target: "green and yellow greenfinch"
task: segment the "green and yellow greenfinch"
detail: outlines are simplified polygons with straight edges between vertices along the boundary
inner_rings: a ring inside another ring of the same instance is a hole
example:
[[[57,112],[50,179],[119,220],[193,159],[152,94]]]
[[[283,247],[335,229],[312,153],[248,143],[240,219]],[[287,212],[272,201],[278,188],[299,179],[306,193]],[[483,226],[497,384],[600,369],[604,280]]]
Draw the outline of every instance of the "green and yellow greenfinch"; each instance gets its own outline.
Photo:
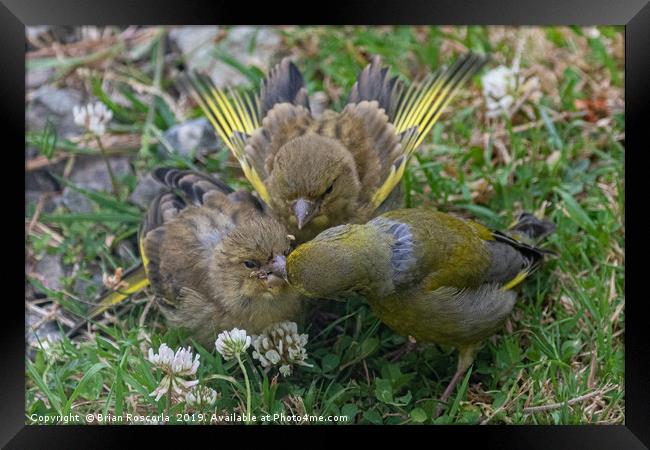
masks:
[[[141,255],[145,271],[136,271],[125,277],[126,287],[106,296],[90,316],[92,317],[150,283],[170,326],[188,329],[193,337],[207,346],[219,332],[237,327],[254,334],[277,322],[298,319],[301,309],[301,295],[286,282],[285,261],[293,238],[281,223],[268,214],[263,205],[247,191],[235,191],[217,179],[198,172],[162,168],[154,171],[154,177],[169,188],[157,195],[150,205],[139,233]]]
[[[552,224],[525,213],[508,234],[492,231],[475,222],[463,220],[448,214],[425,209],[403,209],[387,212],[362,225],[348,224],[326,230],[311,241],[297,247],[287,258],[288,279],[292,286],[309,297],[339,299],[354,294],[364,296],[377,316],[387,325],[401,335],[410,336],[419,341],[450,345],[460,350],[457,370],[441,399],[440,405],[449,397],[459,379],[470,366],[482,341],[499,329],[512,310],[516,297],[513,288],[526,278],[542,261],[545,251],[523,242],[524,237],[540,238],[555,230]]]
[[[312,116],[303,77],[297,67],[287,59],[278,64],[262,82],[259,95],[223,91],[215,87],[207,77],[191,77],[195,97],[218,134],[237,159],[245,175],[259,195],[275,212],[299,243],[305,242],[327,228],[345,223],[362,223],[382,212],[399,206],[402,202],[398,186],[410,156],[415,152],[461,86],[484,65],[485,58],[470,54],[460,57],[449,69],[430,74],[420,83],[414,83],[408,88],[396,77],[391,78],[387,67],[383,67],[378,56],[361,72],[348,97],[346,106],[339,112],[328,110],[318,117]]]

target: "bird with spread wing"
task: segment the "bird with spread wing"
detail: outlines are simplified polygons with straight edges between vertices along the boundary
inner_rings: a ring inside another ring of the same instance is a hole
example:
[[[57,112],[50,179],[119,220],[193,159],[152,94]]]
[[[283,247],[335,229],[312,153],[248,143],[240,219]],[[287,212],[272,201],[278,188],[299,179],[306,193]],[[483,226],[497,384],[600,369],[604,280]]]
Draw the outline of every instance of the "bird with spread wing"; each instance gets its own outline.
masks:
[[[401,206],[401,191],[398,187],[410,157],[418,148],[460,88],[484,65],[487,58],[470,53],[461,57],[448,68],[431,73],[420,82],[408,86],[397,77],[390,77],[388,66],[383,68],[380,57],[374,57],[359,75],[349,94],[345,107],[339,112],[328,110],[318,117],[312,116],[304,80],[298,68],[286,58],[273,68],[261,84],[259,94],[219,89],[207,77],[197,74],[190,75],[191,91],[218,135],[237,159],[245,175],[261,199],[270,206],[299,243],[306,242],[325,229],[344,223],[363,223],[382,212]]]

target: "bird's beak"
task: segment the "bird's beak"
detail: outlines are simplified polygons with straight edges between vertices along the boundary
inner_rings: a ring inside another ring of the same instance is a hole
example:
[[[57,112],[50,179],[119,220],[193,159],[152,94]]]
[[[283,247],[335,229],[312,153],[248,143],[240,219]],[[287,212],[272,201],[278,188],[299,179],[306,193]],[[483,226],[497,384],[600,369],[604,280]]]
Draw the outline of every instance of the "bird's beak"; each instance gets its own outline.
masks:
[[[286,264],[286,259],[284,255],[278,255],[272,260],[268,266],[268,271],[264,278],[263,278],[265,282],[268,289],[278,288],[288,283],[287,279]]]
[[[281,278],[285,281],[287,281],[286,261],[286,257],[283,255],[277,255],[272,261],[271,266],[272,274],[273,274]]]
[[[307,200],[303,198],[299,198],[294,202],[293,209],[299,231],[312,219],[315,214],[317,210],[317,206],[314,202]]]

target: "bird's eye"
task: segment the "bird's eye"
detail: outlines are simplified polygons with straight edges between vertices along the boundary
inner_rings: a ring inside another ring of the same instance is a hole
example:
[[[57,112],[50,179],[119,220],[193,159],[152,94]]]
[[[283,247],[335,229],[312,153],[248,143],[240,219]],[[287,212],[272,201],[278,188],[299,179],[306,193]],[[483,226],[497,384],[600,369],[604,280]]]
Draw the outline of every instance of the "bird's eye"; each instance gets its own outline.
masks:
[[[244,262],[245,267],[249,269],[253,269],[257,268],[258,264],[256,261],[248,260]]]
[[[326,190],[324,194],[326,195],[331,193],[333,190],[333,182]]]

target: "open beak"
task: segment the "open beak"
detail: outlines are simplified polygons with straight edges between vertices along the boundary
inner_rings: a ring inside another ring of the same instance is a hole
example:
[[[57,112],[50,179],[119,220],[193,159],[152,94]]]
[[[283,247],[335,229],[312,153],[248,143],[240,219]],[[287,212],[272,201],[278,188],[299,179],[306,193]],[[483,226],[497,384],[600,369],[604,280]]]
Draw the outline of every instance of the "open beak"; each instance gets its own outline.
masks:
[[[316,203],[315,203],[304,198],[299,198],[294,202],[293,209],[297,224],[299,230],[301,230],[314,216],[318,209]]]
[[[269,289],[279,287],[287,283],[286,261],[286,257],[283,255],[278,255],[269,263],[267,274],[265,278],[264,278],[267,286]]]

